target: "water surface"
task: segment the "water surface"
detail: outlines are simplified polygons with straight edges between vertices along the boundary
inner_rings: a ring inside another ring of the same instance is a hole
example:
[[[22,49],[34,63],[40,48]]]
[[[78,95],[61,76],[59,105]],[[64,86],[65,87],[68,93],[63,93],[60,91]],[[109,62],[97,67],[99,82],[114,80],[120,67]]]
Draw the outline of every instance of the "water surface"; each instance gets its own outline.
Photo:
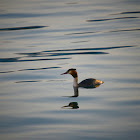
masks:
[[[0,3],[0,84],[0,136],[2,140],[54,140],[58,139],[65,140],[69,140],[73,139],[80,140],[125,140],[140,140],[140,46],[140,0],[123,0],[119,1],[113,0],[89,0],[85,1],[51,0],[42,1],[25,0],[19,1],[1,0]],[[96,78],[104,81],[104,84],[96,88],[90,89],[86,89],[82,88],[74,90],[72,84],[73,80],[70,75],[61,76],[60,74],[65,72],[68,68],[76,68],[78,72],[79,82],[87,78]]]

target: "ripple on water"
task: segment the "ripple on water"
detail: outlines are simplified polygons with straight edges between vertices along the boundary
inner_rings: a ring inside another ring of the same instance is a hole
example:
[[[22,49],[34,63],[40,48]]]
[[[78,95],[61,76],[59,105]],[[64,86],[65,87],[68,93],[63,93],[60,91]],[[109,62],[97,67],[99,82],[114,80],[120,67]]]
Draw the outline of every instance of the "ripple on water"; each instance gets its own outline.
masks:
[[[125,12],[122,12],[114,14],[110,14],[113,15],[118,15],[121,14],[119,15],[124,14],[139,14],[140,12],[140,11],[129,11]]]
[[[119,17],[117,18],[111,18],[101,19],[91,20],[87,20],[87,22],[94,22],[107,21],[114,20],[127,19],[133,19],[140,18],[140,17]]]
[[[49,26],[26,26],[24,27],[18,27],[4,28],[0,28],[0,31],[12,31],[19,30],[23,30],[36,29],[48,27]]]
[[[16,58],[18,57],[14,58],[0,58],[0,62],[6,63],[7,62],[20,62],[33,61],[39,61],[52,60],[58,60],[71,59],[69,58],[49,58],[35,59],[25,59],[19,60],[22,58],[20,57]]]

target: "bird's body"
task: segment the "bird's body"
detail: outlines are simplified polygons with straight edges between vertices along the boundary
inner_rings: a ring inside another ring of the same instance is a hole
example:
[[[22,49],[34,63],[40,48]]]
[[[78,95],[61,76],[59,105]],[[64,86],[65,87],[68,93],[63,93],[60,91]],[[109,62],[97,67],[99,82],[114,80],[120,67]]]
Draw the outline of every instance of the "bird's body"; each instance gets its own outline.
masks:
[[[92,78],[88,78],[90,79],[86,79],[82,81],[78,84],[78,87],[91,88],[95,88],[102,84],[103,84],[103,82],[99,80]]]
[[[93,78],[86,79],[82,81],[78,84],[78,75],[76,69],[70,69],[68,70],[64,73],[61,75],[66,74],[71,74],[72,75],[74,79],[73,86],[76,87],[91,88],[95,88],[104,83],[103,82],[103,81],[98,80]]]

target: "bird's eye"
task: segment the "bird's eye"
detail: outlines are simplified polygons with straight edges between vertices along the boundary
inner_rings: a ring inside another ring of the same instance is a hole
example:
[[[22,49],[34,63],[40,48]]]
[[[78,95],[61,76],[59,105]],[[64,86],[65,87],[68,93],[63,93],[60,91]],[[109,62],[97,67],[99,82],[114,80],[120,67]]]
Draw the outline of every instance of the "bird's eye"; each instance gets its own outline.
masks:
[[[68,71],[68,74],[71,74],[71,71]]]

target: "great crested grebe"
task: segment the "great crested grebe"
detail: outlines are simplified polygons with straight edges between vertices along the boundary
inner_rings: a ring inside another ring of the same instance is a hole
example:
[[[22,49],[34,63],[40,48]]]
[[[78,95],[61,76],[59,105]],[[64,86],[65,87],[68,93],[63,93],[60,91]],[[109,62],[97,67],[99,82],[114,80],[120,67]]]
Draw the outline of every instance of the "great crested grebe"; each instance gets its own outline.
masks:
[[[78,84],[78,75],[76,69],[72,68],[70,69],[69,69],[64,73],[60,74],[62,75],[67,74],[71,74],[72,75],[74,79],[73,83],[73,87],[77,87],[90,88],[95,88],[104,83],[105,82],[92,78],[86,79],[82,81]]]

